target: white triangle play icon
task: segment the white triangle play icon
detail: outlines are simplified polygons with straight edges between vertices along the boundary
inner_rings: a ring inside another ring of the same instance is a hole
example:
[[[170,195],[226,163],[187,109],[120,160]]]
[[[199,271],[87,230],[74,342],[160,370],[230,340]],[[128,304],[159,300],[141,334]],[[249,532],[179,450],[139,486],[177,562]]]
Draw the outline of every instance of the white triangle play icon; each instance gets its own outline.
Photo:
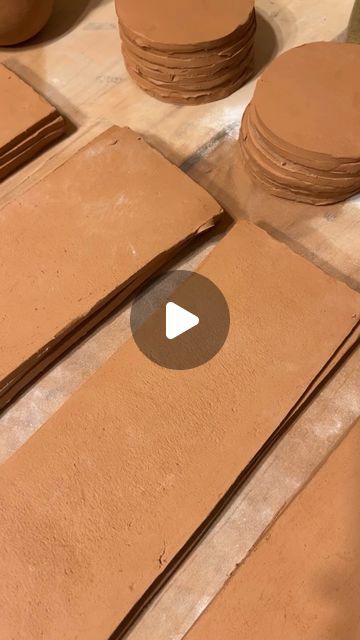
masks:
[[[172,340],[192,329],[200,323],[199,317],[191,313],[177,304],[171,302],[166,304],[166,339]]]

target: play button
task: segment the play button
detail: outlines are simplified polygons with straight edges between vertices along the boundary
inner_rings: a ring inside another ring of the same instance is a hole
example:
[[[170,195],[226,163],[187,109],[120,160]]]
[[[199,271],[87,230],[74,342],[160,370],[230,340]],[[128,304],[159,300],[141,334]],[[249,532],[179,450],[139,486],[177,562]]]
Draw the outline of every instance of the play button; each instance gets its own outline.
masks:
[[[173,302],[166,303],[166,335],[167,339],[172,340],[187,332],[199,324],[200,320],[199,317],[191,313]]]
[[[182,370],[191,369],[202,365],[210,360],[220,351],[227,337],[230,324],[230,316],[228,306],[222,293],[214,283],[202,275],[182,270],[168,272],[144,288],[136,298],[132,306],[131,315],[131,327],[134,340],[143,354],[156,364],[171,369]]]

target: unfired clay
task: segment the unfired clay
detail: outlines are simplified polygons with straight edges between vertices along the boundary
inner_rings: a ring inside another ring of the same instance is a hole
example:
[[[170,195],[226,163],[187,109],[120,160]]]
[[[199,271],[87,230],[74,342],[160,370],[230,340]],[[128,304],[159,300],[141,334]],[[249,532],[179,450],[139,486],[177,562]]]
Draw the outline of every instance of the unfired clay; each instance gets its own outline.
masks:
[[[32,87],[3,65],[0,65],[0,121],[2,125],[0,129],[0,181],[27,161],[31,159],[42,149],[58,138],[64,133],[66,128],[64,119],[50,103],[36,92]]]
[[[253,225],[241,221],[204,262],[199,272],[212,279],[224,294],[230,307],[231,325],[228,340],[214,359],[195,370],[179,372],[157,367],[140,352],[131,339],[90,380],[82,386],[31,440],[0,468],[0,605],[4,637],[20,637],[25,628],[28,640],[74,640],[105,640],[199,527],[268,440],[326,365],[330,366],[337,349],[360,322],[360,295],[328,276]]]
[[[37,34],[45,25],[49,19],[53,8],[54,0],[0,0],[0,46],[14,45],[25,41]]]
[[[358,423],[316,476],[281,516],[267,535],[231,578],[223,590],[188,634],[184,640],[217,640],[221,638],[228,640],[289,640],[354,640],[360,637],[360,561],[358,537],[359,524],[358,513],[360,478],[359,466],[360,448],[360,423]]]
[[[332,42],[319,42],[305,45],[286,52],[271,64],[258,82],[253,99],[243,118],[240,140],[246,164],[255,177],[276,195],[313,204],[327,204],[344,200],[360,191],[360,48],[356,45]]]
[[[237,32],[242,30],[248,21],[253,11],[254,5],[253,0],[224,0],[220,3],[216,0],[174,0],[170,3],[166,0],[155,0],[151,4],[145,0],[116,0],[117,13],[120,21],[136,38],[139,45],[149,46],[155,49],[176,50],[187,50],[191,51],[217,46],[227,41],[232,37],[236,38]]]
[[[128,129],[113,127],[98,137],[59,168],[2,210],[0,225],[1,244],[0,249],[0,296],[3,302],[0,326],[0,407],[12,397],[13,389],[19,391],[44,366],[79,337],[85,334],[89,326],[108,313],[135,288],[173,255],[182,246],[201,231],[213,225],[222,212],[220,205],[198,185],[151,147],[137,134]]]
[[[246,81],[252,73],[253,51],[256,22],[253,0],[227,0],[221,4],[212,0],[187,0],[181,4],[178,0],[170,3],[159,0],[150,4],[140,0],[118,0],[117,5],[124,60],[130,75],[140,87],[158,99],[179,104],[193,104],[215,100],[225,97],[234,91]]]

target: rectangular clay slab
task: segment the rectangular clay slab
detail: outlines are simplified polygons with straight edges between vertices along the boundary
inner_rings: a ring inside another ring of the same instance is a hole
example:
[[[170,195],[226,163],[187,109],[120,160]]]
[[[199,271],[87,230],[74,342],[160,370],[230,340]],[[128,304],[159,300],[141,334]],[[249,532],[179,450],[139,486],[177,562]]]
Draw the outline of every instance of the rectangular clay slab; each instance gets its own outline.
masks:
[[[112,310],[142,282],[192,238],[205,229],[214,225],[223,211],[212,197],[131,130],[113,127],[98,137],[59,168],[0,212],[0,296],[2,303],[0,322],[0,408],[28,383],[39,371]]]
[[[32,158],[41,150],[63,134],[65,130],[65,122],[54,106],[41,96],[30,86],[4,65],[0,65],[0,173],[0,181],[24,163]]]
[[[360,311],[360,297],[252,225],[239,222],[203,264],[199,272],[213,280],[223,292],[230,306],[231,326],[227,342],[215,358],[198,369],[177,372],[158,367],[146,359],[131,339],[63,406],[31,440],[0,468],[0,606],[4,636],[53,640],[106,640],[175,556],[179,554],[279,426],[358,323]]]
[[[185,640],[239,640],[290,640],[357,640],[360,636],[360,542],[359,538],[360,446],[360,423],[358,423],[310,483],[289,507],[232,577],[219,595],[187,635]]]

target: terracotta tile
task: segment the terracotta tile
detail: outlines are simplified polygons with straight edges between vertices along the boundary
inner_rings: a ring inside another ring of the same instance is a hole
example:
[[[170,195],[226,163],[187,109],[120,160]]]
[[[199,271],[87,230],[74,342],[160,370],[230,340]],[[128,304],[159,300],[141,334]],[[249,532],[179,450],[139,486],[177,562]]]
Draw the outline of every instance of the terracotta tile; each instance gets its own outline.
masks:
[[[1,97],[0,106],[0,181],[23,164],[34,157],[37,153],[63,134],[66,126],[63,117],[57,112],[56,108],[40,95],[30,86],[4,65],[0,65],[0,93]]]
[[[223,211],[211,196],[151,147],[137,134],[126,128],[113,127],[98,137],[59,168],[25,193],[22,197],[3,208],[0,214],[0,232],[2,240],[0,251],[0,295],[2,302],[2,314],[0,318],[0,408],[77,339],[108,314],[142,282],[199,232],[211,226]]]
[[[360,295],[327,275],[253,225],[241,221],[206,259],[199,272],[213,280],[226,296],[231,311],[231,327],[227,342],[215,358],[202,367],[181,373],[153,366],[137,349],[132,338],[0,469],[0,545],[5,550],[0,557],[0,605],[3,629],[8,637],[25,635],[31,640],[106,639],[176,556],[180,556],[192,535],[201,527],[278,428],[330,360],[358,324],[360,309]],[[183,286],[191,286],[191,278]]]
[[[360,454],[360,423],[358,423],[310,483],[287,509],[243,564],[231,578],[223,590],[188,634],[185,640],[238,640],[240,636],[244,640],[289,640],[355,640],[360,637],[360,616],[359,612],[360,588],[359,498],[360,474],[358,462]]]

